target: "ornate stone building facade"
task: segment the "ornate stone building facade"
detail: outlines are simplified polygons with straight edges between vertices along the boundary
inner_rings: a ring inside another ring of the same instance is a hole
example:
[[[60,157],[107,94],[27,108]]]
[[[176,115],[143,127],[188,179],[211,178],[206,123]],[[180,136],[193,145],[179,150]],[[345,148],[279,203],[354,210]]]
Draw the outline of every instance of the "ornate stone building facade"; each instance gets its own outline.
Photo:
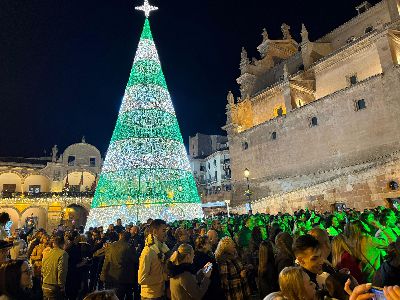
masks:
[[[57,146],[52,147],[52,157],[28,158],[0,158],[0,211],[9,212],[14,228],[25,226],[29,220],[36,220],[38,226],[50,230],[54,228],[62,222],[71,225],[81,225],[85,223],[95,188],[98,175],[102,165],[102,158],[98,149],[84,140],[80,143],[71,145],[59,156]]]
[[[240,66],[241,76],[237,79],[242,95],[236,99],[232,93],[228,94],[227,123],[224,128],[228,133],[234,194],[232,203],[240,211],[244,210],[246,183],[243,172],[247,168],[250,172],[250,186],[253,210],[275,212],[284,210],[288,211],[302,207],[313,207],[325,210],[338,203],[344,203],[349,206],[360,208],[383,204],[400,196],[400,192],[389,187],[389,182],[400,180],[400,174],[396,165],[400,143],[400,35],[399,0],[384,0],[372,7],[367,1],[357,8],[358,15],[316,41],[310,41],[306,27],[302,26],[300,44],[293,39],[288,25],[282,24],[282,40],[271,40],[264,29],[262,43],[257,47],[261,59],[248,60],[246,50],[242,50]]]

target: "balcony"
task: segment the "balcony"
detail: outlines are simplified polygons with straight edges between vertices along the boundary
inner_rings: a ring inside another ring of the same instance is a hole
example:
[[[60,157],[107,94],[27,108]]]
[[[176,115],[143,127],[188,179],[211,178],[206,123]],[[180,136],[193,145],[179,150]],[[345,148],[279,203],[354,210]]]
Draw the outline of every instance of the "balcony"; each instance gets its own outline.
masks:
[[[65,192],[49,192],[31,193],[11,192],[3,191],[0,195],[0,199],[22,198],[33,199],[43,198],[64,197],[86,198],[89,198],[94,196],[94,191],[78,192],[73,191]]]

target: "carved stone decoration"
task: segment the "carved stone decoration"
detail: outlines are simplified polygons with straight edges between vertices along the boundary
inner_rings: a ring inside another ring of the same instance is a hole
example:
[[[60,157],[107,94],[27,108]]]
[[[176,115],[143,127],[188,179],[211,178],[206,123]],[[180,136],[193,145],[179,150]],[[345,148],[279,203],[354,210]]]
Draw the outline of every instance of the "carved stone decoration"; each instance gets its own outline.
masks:
[[[303,22],[302,24],[301,35],[302,39],[302,43],[310,42],[309,41],[309,34]]]
[[[286,80],[284,81],[288,80],[289,76],[288,68],[286,62],[283,67],[283,80]]]
[[[283,39],[286,40],[292,39],[292,37],[290,33],[290,26],[284,23],[283,23],[281,27],[281,30],[283,35]]]
[[[263,42],[267,41],[268,39],[269,41],[269,38],[267,30],[264,28],[263,29],[262,35],[263,39]]]
[[[244,47],[242,47],[241,58],[240,65],[240,69],[242,73],[242,74],[247,72],[248,66],[250,65],[250,61],[249,61],[247,52]]]
[[[242,74],[237,80],[237,83],[240,84],[240,88],[242,100],[243,99],[250,97],[252,94],[254,86],[256,80],[256,76],[248,73],[244,73],[246,74]]]
[[[57,160],[58,149],[57,145],[54,145],[52,149],[52,162],[56,162]]]
[[[234,97],[232,92],[230,91],[229,91],[227,96],[227,100],[229,105],[233,105],[234,103]]]

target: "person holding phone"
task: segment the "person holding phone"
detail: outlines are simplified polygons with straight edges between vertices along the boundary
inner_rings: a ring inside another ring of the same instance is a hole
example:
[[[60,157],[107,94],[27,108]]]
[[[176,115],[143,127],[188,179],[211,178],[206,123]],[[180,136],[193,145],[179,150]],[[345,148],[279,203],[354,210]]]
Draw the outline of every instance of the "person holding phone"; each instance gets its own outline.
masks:
[[[170,279],[171,300],[201,300],[205,294],[210,284],[210,278],[213,266],[211,263],[207,263],[203,268],[198,271],[196,275],[193,274],[193,268],[194,250],[189,244],[181,244],[172,255],[168,264],[168,267]]]

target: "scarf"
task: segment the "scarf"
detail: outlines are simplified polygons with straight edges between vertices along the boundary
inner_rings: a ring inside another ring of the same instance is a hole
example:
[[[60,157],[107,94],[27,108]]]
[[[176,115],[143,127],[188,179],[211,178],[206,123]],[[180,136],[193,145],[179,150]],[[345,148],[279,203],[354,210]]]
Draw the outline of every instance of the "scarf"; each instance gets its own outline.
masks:
[[[145,246],[146,246],[153,250],[157,255],[159,259],[163,262],[165,262],[166,258],[166,254],[169,250],[168,246],[164,243],[162,243],[152,234],[148,234],[145,241]]]

